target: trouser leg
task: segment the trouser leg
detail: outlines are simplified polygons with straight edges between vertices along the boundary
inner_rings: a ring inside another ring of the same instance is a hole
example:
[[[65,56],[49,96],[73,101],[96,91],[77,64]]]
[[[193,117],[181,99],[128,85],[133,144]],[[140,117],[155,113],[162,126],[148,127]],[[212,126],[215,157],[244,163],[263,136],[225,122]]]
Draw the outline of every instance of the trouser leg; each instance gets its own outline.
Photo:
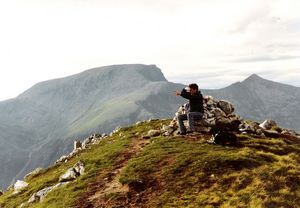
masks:
[[[180,132],[181,133],[186,133],[186,129],[184,125],[184,120],[187,120],[187,116],[186,114],[182,114],[177,116],[177,120]]]
[[[191,131],[195,131],[194,123],[195,119],[196,118],[200,119],[203,115],[202,113],[198,112],[189,112],[187,115],[187,117],[189,125]]]

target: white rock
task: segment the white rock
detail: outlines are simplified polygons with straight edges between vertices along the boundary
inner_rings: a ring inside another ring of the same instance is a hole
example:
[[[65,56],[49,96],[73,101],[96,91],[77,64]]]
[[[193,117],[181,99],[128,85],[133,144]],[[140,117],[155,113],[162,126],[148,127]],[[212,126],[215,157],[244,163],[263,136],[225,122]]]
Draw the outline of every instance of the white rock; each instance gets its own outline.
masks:
[[[138,125],[142,124],[142,121],[138,121],[138,123],[137,121],[135,125]]]
[[[79,175],[75,170],[74,168],[69,168],[66,173],[60,176],[59,181],[61,182],[68,181],[76,179]]]
[[[268,119],[263,122],[264,123],[259,124],[260,127],[267,130],[271,129],[273,127],[277,126],[276,122],[272,120]]]
[[[73,150],[75,150],[82,147],[82,143],[78,140],[75,140],[74,142],[74,146]]]
[[[19,180],[17,180],[17,181],[14,185],[14,191],[18,191],[28,186],[29,184],[27,182]]]
[[[84,173],[84,166],[83,162],[79,161],[79,162],[75,164],[73,168],[69,168],[66,172],[66,173],[60,176],[59,181],[61,182],[70,181],[76,179],[76,178]]]

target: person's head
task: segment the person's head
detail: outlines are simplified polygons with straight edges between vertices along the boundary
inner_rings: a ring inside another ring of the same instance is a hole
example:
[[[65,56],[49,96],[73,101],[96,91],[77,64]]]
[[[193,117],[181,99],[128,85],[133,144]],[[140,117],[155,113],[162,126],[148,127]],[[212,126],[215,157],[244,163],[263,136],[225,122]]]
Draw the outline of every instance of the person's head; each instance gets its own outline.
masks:
[[[196,94],[197,93],[199,89],[197,84],[193,83],[191,84],[189,84],[190,92],[192,94]]]

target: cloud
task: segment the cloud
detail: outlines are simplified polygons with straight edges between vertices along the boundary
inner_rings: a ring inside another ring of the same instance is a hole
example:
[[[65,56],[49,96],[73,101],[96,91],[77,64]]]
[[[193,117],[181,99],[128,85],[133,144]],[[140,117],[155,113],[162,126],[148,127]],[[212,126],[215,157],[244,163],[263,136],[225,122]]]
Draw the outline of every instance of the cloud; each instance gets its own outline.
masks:
[[[274,61],[282,60],[295,59],[299,59],[300,57],[300,56],[286,55],[282,55],[284,56],[258,56],[246,58],[241,58],[230,61],[231,62],[236,62],[240,63],[245,62],[257,62]]]
[[[243,1],[235,0],[189,0],[185,1],[175,0],[164,0],[155,2],[150,0],[53,0],[49,1],[31,0],[13,0],[11,1],[0,1],[0,22],[2,26],[2,32],[0,36],[1,75],[0,88],[9,89],[4,93],[16,95],[26,89],[24,86],[30,86],[39,81],[68,75],[94,67],[116,64],[131,63],[157,64],[162,69],[169,80],[185,83],[198,82],[206,88],[219,88],[244,79],[252,73],[265,74],[269,77],[273,74],[286,74],[286,68],[300,69],[299,61],[300,51],[300,15],[299,10],[300,0],[247,0]],[[22,75],[15,78],[15,74]]]
[[[237,22],[235,20],[234,23],[233,28],[229,29],[229,32],[232,33],[244,33],[254,24],[260,23],[265,21],[265,20],[269,18],[269,15],[271,11],[271,9],[270,5],[263,2],[263,0],[261,4],[256,4],[254,0],[254,5],[252,5],[252,8],[246,10],[246,12],[242,14],[242,15]]]

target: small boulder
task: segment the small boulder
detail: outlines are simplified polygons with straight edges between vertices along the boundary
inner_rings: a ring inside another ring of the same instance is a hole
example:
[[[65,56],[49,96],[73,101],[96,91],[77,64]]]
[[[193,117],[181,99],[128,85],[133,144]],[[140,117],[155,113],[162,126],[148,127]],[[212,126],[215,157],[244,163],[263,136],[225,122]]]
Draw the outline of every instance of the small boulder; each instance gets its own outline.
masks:
[[[297,132],[293,130],[285,129],[280,133],[287,135],[295,136],[296,137],[297,136]]]
[[[0,196],[2,196],[4,192],[0,189]]]
[[[272,130],[263,130],[264,135],[267,137],[276,138],[280,137],[280,133],[276,132],[278,131]]]
[[[213,113],[215,118],[217,119],[221,118],[226,117],[225,111],[224,113],[220,108],[215,108],[210,112]]]
[[[75,167],[69,168],[66,172],[66,173],[61,176],[60,175],[59,181],[61,182],[70,181],[75,179],[84,173],[84,165],[82,161],[80,161],[73,166]]]
[[[76,179],[79,175],[75,170],[74,168],[69,168],[66,173],[61,176],[60,176],[59,180],[60,182],[69,181]]]
[[[138,125],[142,124],[142,121],[138,121],[138,123],[137,121],[135,125]]]
[[[147,134],[149,137],[153,137],[158,136],[162,133],[161,132],[160,130],[149,130]]]
[[[167,127],[167,125],[163,125],[162,129],[160,130],[165,133],[168,132],[166,133],[171,134],[175,131],[174,127],[168,125]]]
[[[82,147],[82,144],[79,140],[75,140],[74,143],[74,147],[73,151],[75,151],[77,149]]]
[[[56,188],[60,187],[61,186],[69,183],[70,182],[65,182],[63,183],[59,183],[53,186],[47,187],[39,191],[32,195],[28,201],[28,203],[33,203],[42,201],[47,195],[50,192]]]
[[[269,130],[273,127],[277,126],[276,122],[272,120],[268,119],[263,122],[264,123],[259,124],[260,127],[266,130]]]
[[[18,181],[14,184],[13,189],[14,187],[14,193],[17,193],[22,189],[28,186],[29,184],[27,182],[19,180],[16,180]]]
[[[14,185],[14,190],[19,190],[28,186],[29,184],[27,182],[19,180],[17,180],[17,181]]]
[[[227,115],[232,113],[234,112],[234,108],[232,104],[229,102],[224,100],[220,100],[217,105],[218,105],[219,108],[227,114]]]
[[[33,203],[38,202],[44,199],[47,194],[51,191],[52,191],[53,187],[52,185],[51,187],[47,187],[43,189],[32,195],[28,201],[28,203]]]
[[[60,157],[55,163],[66,162],[69,158],[69,156],[64,155]]]
[[[43,170],[43,168],[36,168],[36,169],[24,176],[24,180],[25,179],[31,176],[36,175],[42,172]]]
[[[209,106],[214,105],[215,101],[215,99],[211,96],[204,96],[204,104],[209,105]]]

